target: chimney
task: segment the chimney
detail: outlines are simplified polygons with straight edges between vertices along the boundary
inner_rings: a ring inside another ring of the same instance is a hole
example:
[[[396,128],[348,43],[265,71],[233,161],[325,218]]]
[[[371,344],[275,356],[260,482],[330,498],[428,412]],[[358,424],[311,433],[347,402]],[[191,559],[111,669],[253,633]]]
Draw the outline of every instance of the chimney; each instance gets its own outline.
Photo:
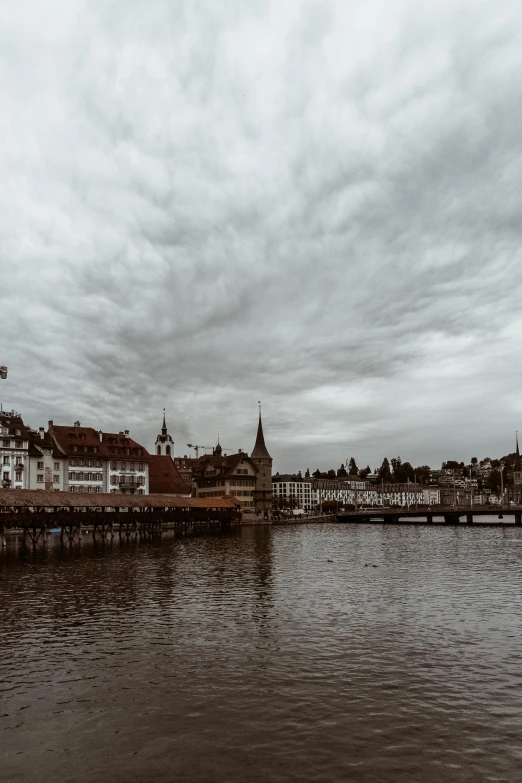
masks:
[[[98,430],[99,441],[102,442],[103,438],[103,434],[101,430],[99,432]]]
[[[45,433],[44,427],[40,427],[39,430],[39,435],[41,439],[44,439]]]
[[[53,420],[49,420],[48,423],[48,430],[51,436],[53,435]]]
[[[74,427],[77,428],[81,427],[81,424],[79,420],[78,420],[74,422]]]
[[[124,432],[125,435],[128,439],[130,431],[127,428]]]

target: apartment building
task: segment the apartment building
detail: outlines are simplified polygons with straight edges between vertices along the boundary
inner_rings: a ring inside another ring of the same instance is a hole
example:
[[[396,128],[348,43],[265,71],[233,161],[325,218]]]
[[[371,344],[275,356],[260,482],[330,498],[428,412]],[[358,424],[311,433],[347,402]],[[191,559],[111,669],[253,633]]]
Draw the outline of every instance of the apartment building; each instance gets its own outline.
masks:
[[[71,492],[86,492],[103,493],[108,492],[128,494],[149,494],[149,455],[146,449],[131,438],[128,430],[117,433],[108,433],[88,427],[82,427],[78,420],[73,426],[59,426],[49,421],[49,434],[67,458],[67,470],[63,488]]]

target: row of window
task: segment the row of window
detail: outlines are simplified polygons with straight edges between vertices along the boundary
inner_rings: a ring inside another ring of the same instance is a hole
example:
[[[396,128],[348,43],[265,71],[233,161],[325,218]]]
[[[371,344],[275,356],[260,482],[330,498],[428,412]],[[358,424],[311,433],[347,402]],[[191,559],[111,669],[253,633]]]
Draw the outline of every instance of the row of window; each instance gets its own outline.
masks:
[[[251,497],[252,495],[252,491],[238,490],[233,492],[234,495],[238,497]]]
[[[255,485],[255,480],[251,479],[249,480],[235,480],[231,486],[250,487],[254,487]]]
[[[11,459],[12,458],[8,456],[4,456],[3,459],[3,464],[6,465],[10,465]],[[16,457],[17,461],[20,462],[20,457]]]
[[[101,493],[101,487],[97,486],[86,485],[82,486],[73,486],[68,487],[70,492],[80,492],[97,493]]]
[[[86,480],[91,481],[103,481],[103,473],[81,472],[69,472],[69,481],[82,481]]]
[[[112,475],[110,479],[111,485],[122,485],[124,484],[138,486],[145,486],[145,478],[141,476],[133,477],[126,476]]]
[[[37,474],[37,482],[39,483],[43,483],[44,481],[44,475],[42,474]],[[58,475],[53,475],[53,483],[60,483],[60,476]]]
[[[116,470],[127,471],[127,464],[129,464],[129,470],[132,471],[137,470],[144,473],[144,463],[140,462],[140,463],[121,461],[122,462],[115,461],[111,461],[110,466],[111,470]]]
[[[102,467],[102,461],[100,460],[76,458],[70,458],[69,464],[71,467],[75,466],[82,467]]]
[[[142,495],[144,494],[144,490],[142,489],[138,489],[137,494]],[[118,492],[118,490],[114,488],[110,490],[112,494]]]
[[[44,463],[43,461],[39,461],[37,464],[37,468],[39,469],[43,469],[44,467]],[[60,469],[60,465],[59,462],[54,462],[54,470],[58,470]]]
[[[12,441],[5,439],[2,442],[2,446],[5,448],[27,448],[27,442],[17,441]]]
[[[73,446],[73,451],[76,452],[82,452],[80,451],[87,452],[98,453],[99,450],[98,447],[91,447],[83,446],[85,447],[78,446],[74,445],[76,446]]]
[[[116,454],[123,454],[130,455],[143,456],[143,449],[131,448],[123,448],[109,447],[109,452]]]

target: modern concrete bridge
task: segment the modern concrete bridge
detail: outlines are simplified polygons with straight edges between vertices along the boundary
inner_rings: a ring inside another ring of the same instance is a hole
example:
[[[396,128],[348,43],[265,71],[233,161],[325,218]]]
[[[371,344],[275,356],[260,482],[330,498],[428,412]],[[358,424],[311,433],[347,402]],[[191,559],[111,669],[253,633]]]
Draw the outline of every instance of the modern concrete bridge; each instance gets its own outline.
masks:
[[[478,524],[484,526],[503,526],[522,525],[522,507],[518,506],[504,507],[480,506],[474,507],[420,506],[416,509],[380,508],[340,512],[336,516],[336,521],[342,523],[375,523],[398,524],[436,524],[453,525],[460,524],[463,520],[467,525]],[[485,517],[496,517],[495,521],[480,521]]]

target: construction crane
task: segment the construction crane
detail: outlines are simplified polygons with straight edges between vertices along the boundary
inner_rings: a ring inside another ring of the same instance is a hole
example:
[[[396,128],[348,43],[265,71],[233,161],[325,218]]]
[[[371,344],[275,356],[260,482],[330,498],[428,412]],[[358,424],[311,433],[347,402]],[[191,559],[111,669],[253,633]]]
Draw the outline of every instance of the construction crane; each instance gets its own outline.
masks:
[[[198,459],[200,449],[210,450],[216,448],[213,446],[209,446],[199,445],[187,444],[188,448],[194,449],[194,450],[196,454],[196,459]],[[223,448],[225,447],[220,447]]]

